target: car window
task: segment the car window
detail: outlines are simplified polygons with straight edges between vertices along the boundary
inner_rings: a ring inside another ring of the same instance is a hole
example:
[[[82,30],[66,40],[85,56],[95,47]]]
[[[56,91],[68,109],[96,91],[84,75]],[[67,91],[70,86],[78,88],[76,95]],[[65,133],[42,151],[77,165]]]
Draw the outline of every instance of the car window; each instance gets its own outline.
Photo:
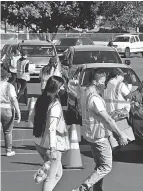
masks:
[[[76,43],[76,45],[83,45],[82,39],[78,39]]]
[[[126,36],[121,36],[119,37],[114,37],[116,38],[112,41],[115,42],[129,42],[129,40],[130,38]]]
[[[93,41],[89,38],[83,38],[82,41],[83,41],[83,45],[94,45]]]
[[[56,56],[56,55],[55,51],[54,46],[50,45],[21,45],[20,48],[22,50],[26,50],[29,57],[30,56],[39,56],[44,57],[48,56],[46,57],[51,56]]]
[[[55,45],[66,46],[75,46],[77,41],[77,39],[75,38],[62,38],[64,39],[60,39],[58,43]]]
[[[80,64],[97,63],[122,63],[122,62],[117,52],[115,51],[76,51],[73,58],[73,64],[76,65]]]
[[[132,84],[134,86],[142,87],[142,84],[140,80],[136,74],[132,69],[128,68],[121,68],[122,70],[125,74],[124,78],[124,82],[128,84]],[[93,72],[96,72],[96,70],[92,68],[88,69],[85,69],[83,76],[82,83],[81,85],[84,86],[89,86],[91,81],[91,77]],[[106,74],[107,78],[108,76],[113,69],[114,68],[106,68],[105,66],[104,70]]]
[[[137,43],[139,40],[139,39],[136,35],[135,38]]]
[[[11,52],[16,51],[17,47],[17,45],[12,45],[10,51]]]
[[[134,37],[132,36],[130,40],[130,43],[134,43],[135,41]]]

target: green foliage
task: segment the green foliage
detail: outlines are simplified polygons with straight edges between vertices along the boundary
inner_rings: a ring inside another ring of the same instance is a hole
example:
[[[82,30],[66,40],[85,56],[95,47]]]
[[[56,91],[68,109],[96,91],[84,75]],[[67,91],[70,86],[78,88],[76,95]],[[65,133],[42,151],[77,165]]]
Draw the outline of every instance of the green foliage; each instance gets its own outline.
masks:
[[[100,3],[91,1],[92,2],[87,2],[65,1],[30,1],[22,1],[20,2],[16,1],[14,2],[2,2],[2,21],[4,21],[6,17],[8,23],[21,28],[24,26],[30,28],[32,32],[45,32],[56,33],[58,29],[61,25],[66,29],[70,29],[71,27],[90,28],[94,28],[94,24],[96,19],[97,5]]]
[[[100,3],[99,9],[97,13],[105,17],[107,21],[108,20],[111,21],[112,25],[115,27],[117,27],[127,29],[130,27],[140,27],[143,22],[143,2],[141,1],[136,1],[138,2],[132,1],[111,1],[107,1]]]

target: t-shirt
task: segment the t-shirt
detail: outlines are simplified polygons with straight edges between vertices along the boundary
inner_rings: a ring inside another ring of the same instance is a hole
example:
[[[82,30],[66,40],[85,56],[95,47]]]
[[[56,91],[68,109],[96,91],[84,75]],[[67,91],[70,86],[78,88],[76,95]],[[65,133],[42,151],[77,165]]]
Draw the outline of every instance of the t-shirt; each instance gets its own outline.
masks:
[[[13,85],[5,81],[0,81],[0,107],[3,108],[13,108],[12,102],[13,98],[17,97],[15,89]]]
[[[20,56],[13,56],[11,60],[11,64],[9,68],[10,72],[15,73],[17,73],[17,62],[20,58]]]
[[[107,112],[110,113],[117,109],[121,109],[125,107],[129,112],[130,108],[130,104],[129,100],[125,100],[124,96],[127,96],[130,92],[130,91],[126,85],[126,84],[122,82],[121,81],[120,85],[119,82],[115,79],[111,79],[108,83],[107,87],[104,92],[104,98],[106,102],[106,104]],[[118,88],[117,87],[118,83],[119,85]]]
[[[47,118],[45,131],[43,137],[42,137],[40,145],[47,148],[50,147],[56,147],[56,132],[57,124],[54,122],[57,122],[57,118],[59,121],[59,119],[61,115],[61,107],[59,102],[57,100],[51,107],[48,113],[47,114]],[[51,116],[53,118],[52,120],[52,124],[50,124],[50,120]],[[49,138],[52,137],[52,139]],[[55,119],[56,121],[54,121]]]

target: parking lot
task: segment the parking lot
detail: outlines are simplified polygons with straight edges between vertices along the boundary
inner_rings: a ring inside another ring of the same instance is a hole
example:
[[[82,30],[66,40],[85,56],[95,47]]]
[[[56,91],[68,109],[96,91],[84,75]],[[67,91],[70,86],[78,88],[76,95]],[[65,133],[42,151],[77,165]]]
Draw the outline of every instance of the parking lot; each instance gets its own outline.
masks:
[[[14,156],[9,158],[4,155],[3,141],[1,141],[2,145],[1,152],[2,155],[1,160],[1,179],[2,191],[9,191],[7,190],[16,191],[39,191],[41,186],[34,183],[33,176],[34,172],[41,166],[42,162],[41,158],[37,153],[35,149],[34,145],[32,141],[32,128],[27,127],[27,117],[28,108],[21,101],[20,105],[22,114],[22,120],[19,126],[15,122],[15,127],[13,133],[13,149],[18,153]],[[133,143],[123,148],[122,148],[120,152],[116,154],[113,165],[113,169],[109,176],[105,177],[104,190],[109,191],[142,191],[143,185],[142,179],[143,175],[143,146]],[[55,189],[55,191],[71,191],[72,188],[76,188],[90,173],[94,167],[94,162],[91,154],[90,149],[87,144],[81,142],[80,145],[82,160],[84,168],[83,170],[64,170],[64,174],[61,181],[58,184]],[[143,80],[143,58],[139,55],[131,55],[131,66],[135,71],[141,80]],[[40,84],[36,80],[28,83],[28,93],[29,97],[37,97],[40,93]],[[67,108],[64,106],[65,114]],[[70,118],[71,121],[75,119]]]

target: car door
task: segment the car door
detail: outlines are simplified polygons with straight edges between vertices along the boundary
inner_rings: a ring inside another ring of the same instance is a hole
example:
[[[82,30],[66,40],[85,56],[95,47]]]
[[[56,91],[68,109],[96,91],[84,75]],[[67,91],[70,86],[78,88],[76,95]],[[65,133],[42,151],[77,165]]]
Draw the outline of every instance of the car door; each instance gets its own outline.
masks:
[[[68,83],[68,91],[67,89],[68,97],[68,103],[74,110],[75,102],[76,101],[77,101],[78,94],[79,90],[77,89],[79,89],[79,85],[75,85],[74,83],[75,81],[79,82],[81,72],[81,68],[78,68],[70,79]]]

